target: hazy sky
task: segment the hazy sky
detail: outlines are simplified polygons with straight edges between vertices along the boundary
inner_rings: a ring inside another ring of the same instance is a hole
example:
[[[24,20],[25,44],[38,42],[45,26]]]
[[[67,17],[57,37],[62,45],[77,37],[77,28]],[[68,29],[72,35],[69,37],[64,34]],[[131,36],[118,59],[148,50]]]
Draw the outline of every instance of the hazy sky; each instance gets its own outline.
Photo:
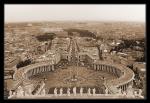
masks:
[[[108,20],[113,21],[140,21],[145,22],[145,5],[28,5],[16,5],[9,4],[5,5],[5,22],[10,22],[29,21],[44,21],[63,20],[78,20],[82,21],[85,20],[106,21]]]

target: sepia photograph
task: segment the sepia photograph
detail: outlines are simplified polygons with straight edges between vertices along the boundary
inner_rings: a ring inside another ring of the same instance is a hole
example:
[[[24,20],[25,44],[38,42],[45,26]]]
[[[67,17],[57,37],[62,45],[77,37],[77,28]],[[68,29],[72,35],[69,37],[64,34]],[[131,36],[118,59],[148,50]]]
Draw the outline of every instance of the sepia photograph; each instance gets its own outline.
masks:
[[[78,99],[143,99],[143,100],[147,98],[146,87],[146,34],[146,4],[5,4],[4,7],[4,99]]]

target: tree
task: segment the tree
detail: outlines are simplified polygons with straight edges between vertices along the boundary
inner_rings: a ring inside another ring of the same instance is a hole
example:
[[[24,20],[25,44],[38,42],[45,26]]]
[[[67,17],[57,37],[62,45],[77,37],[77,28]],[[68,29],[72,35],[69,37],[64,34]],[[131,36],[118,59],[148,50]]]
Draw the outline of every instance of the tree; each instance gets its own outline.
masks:
[[[19,62],[16,66],[18,70],[20,68],[28,65],[31,64],[31,60],[29,59],[27,59],[27,60]]]

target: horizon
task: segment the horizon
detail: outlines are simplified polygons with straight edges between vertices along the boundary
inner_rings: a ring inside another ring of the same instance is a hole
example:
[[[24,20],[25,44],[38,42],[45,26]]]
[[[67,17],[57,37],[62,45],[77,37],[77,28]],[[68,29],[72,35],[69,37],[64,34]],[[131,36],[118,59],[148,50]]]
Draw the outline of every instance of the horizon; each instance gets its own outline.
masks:
[[[108,23],[106,22],[111,23],[115,22],[128,23],[146,23],[143,21],[118,21],[116,20],[117,21],[113,20],[115,21],[108,20],[110,21],[106,20],[108,21],[102,21],[98,20],[100,21],[96,20],[87,20],[85,21],[81,20],[83,21],[78,20],[80,21],[74,20],[76,21],[68,20],[62,20],[64,21],[60,20],[47,21],[49,20],[45,21],[46,20],[40,20],[38,21],[13,21],[5,22],[5,24],[10,23],[36,23],[49,22],[84,22],[82,23],[91,22],[95,22]]]

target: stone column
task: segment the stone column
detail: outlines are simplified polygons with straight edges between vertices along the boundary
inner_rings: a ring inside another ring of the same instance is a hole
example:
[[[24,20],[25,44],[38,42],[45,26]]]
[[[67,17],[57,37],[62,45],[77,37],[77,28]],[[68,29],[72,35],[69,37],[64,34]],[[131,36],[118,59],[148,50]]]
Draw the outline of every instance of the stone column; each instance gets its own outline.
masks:
[[[106,71],[106,65],[104,65],[104,71]]]
[[[42,66],[43,70],[44,73],[44,68],[45,70],[44,66]]]
[[[33,74],[33,69],[31,69],[31,77]]]
[[[108,67],[110,67],[106,65],[105,68],[106,66],[106,72],[108,72]]]
[[[110,74],[111,72],[110,71],[111,67],[112,66],[109,66],[108,71]]]
[[[111,70],[114,76],[114,67],[112,67]]]
[[[41,68],[39,66],[39,73],[41,73]]]
[[[49,68],[50,68],[48,64],[47,69],[48,73],[49,72]]]
[[[127,83],[125,86],[125,90],[127,90]]]
[[[43,72],[45,72],[45,66],[43,66]]]
[[[103,71],[103,65],[101,65],[101,71]]]
[[[105,71],[105,65],[103,65],[103,71]]]
[[[52,71],[54,71],[54,65],[52,65]]]
[[[43,66],[45,67],[45,71],[46,73],[47,66]]]
[[[30,77],[27,75],[29,75],[29,71],[25,73],[23,73],[25,77],[26,78]]]
[[[40,67],[37,68],[39,69],[38,73],[41,73],[40,68]]]
[[[45,70],[44,66],[42,66],[43,70],[43,73],[45,71],[44,68]]]
[[[49,65],[49,71],[51,71],[51,65]]]
[[[113,75],[113,70],[112,72],[113,68],[112,66],[110,69],[110,71]]]
[[[108,70],[109,66],[107,64],[106,66],[106,72],[108,72]]]
[[[124,92],[124,85],[122,85],[123,90]]]
[[[47,68],[46,67],[46,66],[44,66],[45,70],[44,69],[45,73]]]
[[[33,73],[31,74],[34,75],[35,74],[34,71],[35,73],[34,69],[32,69]]]
[[[37,68],[35,68],[35,76],[37,73]]]
[[[45,66],[45,73],[47,70],[47,66]]]
[[[27,78],[29,78],[31,74],[31,73],[30,69],[28,72],[25,73],[29,73],[28,74]]]
[[[37,71],[37,75],[39,72],[39,67],[37,67],[36,69]]]
[[[34,68],[34,75],[36,75],[36,68]]]
[[[99,69],[101,72],[101,65],[99,65]]]
[[[96,65],[94,63],[94,71],[96,69]]]
[[[40,67],[38,67],[39,69],[38,73],[41,73]]]
[[[105,65],[103,65],[103,71],[105,71]]]
[[[114,72],[115,76],[117,76],[116,68],[115,67]]]
[[[44,67],[42,65],[42,72],[44,72]]]
[[[48,73],[49,70],[49,66],[45,67],[47,68],[46,70]]]
[[[49,65],[49,71],[51,71],[52,67],[53,66]]]
[[[92,68],[94,69],[94,65],[96,64],[93,64]]]
[[[48,65],[48,71],[50,71],[50,65]]]
[[[40,68],[41,74],[43,72],[43,68],[41,66]]]

